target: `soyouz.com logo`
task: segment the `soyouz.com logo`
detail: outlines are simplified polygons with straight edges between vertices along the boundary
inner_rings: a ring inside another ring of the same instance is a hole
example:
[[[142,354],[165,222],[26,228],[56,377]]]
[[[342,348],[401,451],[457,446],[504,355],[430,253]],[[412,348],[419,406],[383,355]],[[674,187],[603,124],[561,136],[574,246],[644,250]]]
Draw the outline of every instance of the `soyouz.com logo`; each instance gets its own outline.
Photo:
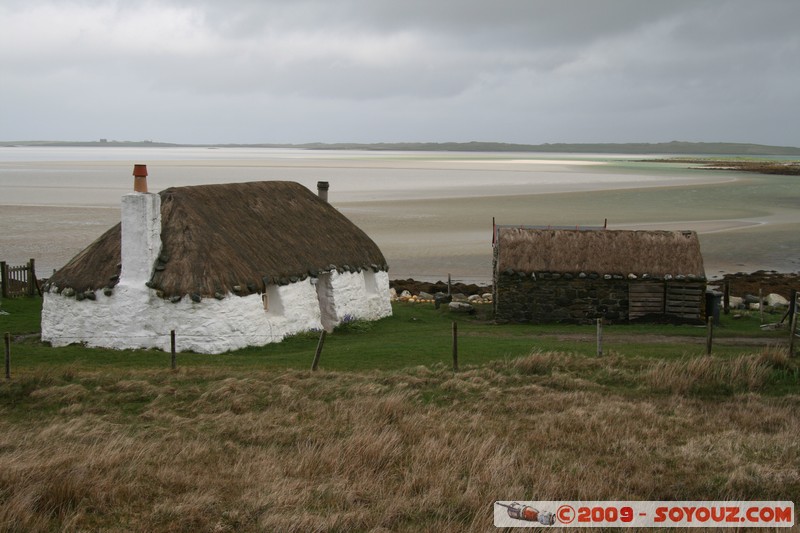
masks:
[[[494,505],[494,525],[498,527],[703,527],[792,527],[795,523],[794,503],[790,501],[496,501]]]

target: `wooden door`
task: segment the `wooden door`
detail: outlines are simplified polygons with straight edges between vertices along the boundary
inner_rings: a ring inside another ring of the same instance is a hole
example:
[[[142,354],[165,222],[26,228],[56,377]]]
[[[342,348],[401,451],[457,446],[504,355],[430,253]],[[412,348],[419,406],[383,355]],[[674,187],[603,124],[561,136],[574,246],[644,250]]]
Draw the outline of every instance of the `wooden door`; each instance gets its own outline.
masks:
[[[665,296],[664,283],[657,281],[637,281],[629,283],[629,320],[634,320],[649,314],[654,314],[663,315],[665,308]]]

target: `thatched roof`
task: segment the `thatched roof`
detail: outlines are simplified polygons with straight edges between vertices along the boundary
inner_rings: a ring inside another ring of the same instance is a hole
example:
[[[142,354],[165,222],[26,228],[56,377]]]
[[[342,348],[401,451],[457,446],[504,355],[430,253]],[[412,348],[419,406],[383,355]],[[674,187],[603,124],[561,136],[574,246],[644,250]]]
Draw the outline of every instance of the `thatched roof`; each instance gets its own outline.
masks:
[[[497,256],[496,275],[505,272],[522,272],[528,274],[542,272],[580,274],[589,273],[659,278],[690,276],[703,280],[705,275],[698,237],[694,231],[642,231],[596,230],[534,229],[498,227],[496,236]]]
[[[262,291],[266,284],[284,284],[334,268],[354,271],[362,269],[387,270],[384,256],[373,241],[335,208],[301,185],[293,182],[270,181],[168,188],[161,192],[162,250],[149,285],[165,297],[195,294],[206,297],[229,292],[244,294]],[[115,286],[120,270],[121,227],[118,223],[51,277],[50,283],[62,289],[69,286],[78,292]]]

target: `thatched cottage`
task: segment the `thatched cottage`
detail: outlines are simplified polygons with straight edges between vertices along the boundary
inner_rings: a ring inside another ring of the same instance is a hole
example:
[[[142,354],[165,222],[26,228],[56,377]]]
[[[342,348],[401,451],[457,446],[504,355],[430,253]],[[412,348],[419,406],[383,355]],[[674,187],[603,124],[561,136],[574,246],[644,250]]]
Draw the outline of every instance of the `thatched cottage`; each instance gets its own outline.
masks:
[[[496,226],[494,238],[494,307],[496,320],[533,323],[562,322],[585,323],[600,318],[615,322],[640,321],[662,321],[701,322],[704,315],[706,278],[697,234],[692,231],[620,231],[601,228],[589,229],[552,229],[506,226]]]
[[[357,319],[374,320],[391,314],[387,266],[383,254],[369,237],[327,202],[327,183],[323,182],[319,197],[298,183],[273,181],[169,188],[159,193],[135,192],[122,197],[122,220],[55,273],[46,285],[42,316],[42,339],[58,346],[77,342],[111,348],[170,348],[170,330],[176,330],[177,350],[216,353],[280,341],[288,335],[324,328],[328,331],[344,320]]]

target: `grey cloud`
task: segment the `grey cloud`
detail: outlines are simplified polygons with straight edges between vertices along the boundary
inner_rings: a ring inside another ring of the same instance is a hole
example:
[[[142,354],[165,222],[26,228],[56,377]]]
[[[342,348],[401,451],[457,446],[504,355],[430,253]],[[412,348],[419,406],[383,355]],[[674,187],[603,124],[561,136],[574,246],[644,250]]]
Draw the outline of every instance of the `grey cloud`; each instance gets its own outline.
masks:
[[[701,132],[709,140],[725,140],[734,135],[752,135],[751,141],[800,145],[794,90],[800,80],[800,39],[794,25],[800,16],[797,0],[674,0],[654,3],[637,0],[484,1],[258,0],[167,0],[144,2],[9,0],[0,5],[0,34],[19,36],[0,50],[0,68],[4,74],[0,101],[15,103],[0,126],[0,139],[18,137],[14,131],[35,131],[36,125],[24,120],[25,108],[44,133],[55,128],[42,119],[29,95],[46,100],[52,123],[75,123],[75,108],[103,130],[113,117],[125,123],[123,101],[158,110],[164,131],[181,137],[180,124],[197,124],[184,130],[186,136],[228,135],[260,142],[265,134],[254,123],[279,124],[285,137],[302,137],[312,131],[333,142],[347,137],[371,140],[415,140],[431,134],[443,141],[462,137],[525,142],[629,140],[668,140]],[[35,20],[36,36],[5,27],[3,20],[34,12],[61,16],[60,20]]]

